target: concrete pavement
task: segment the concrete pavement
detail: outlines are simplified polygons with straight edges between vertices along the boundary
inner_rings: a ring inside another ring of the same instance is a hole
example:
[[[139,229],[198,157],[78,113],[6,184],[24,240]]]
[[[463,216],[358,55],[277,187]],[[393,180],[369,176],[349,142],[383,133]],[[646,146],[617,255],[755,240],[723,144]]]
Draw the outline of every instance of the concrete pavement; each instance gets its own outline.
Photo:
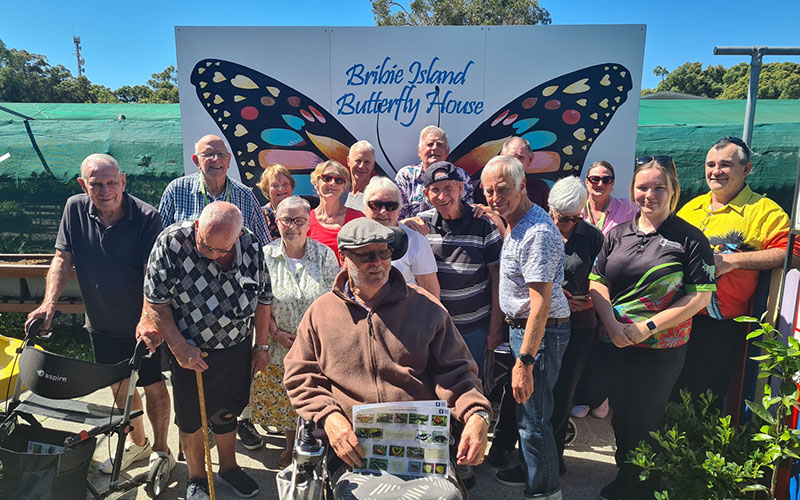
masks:
[[[565,457],[567,472],[562,478],[563,498],[567,500],[596,500],[602,487],[613,479],[615,474],[613,438],[609,419],[600,420],[589,417],[577,421],[578,435],[575,443],[566,449]],[[283,445],[283,437],[278,435],[267,435],[265,448],[249,452],[237,441],[237,458],[239,465],[260,484],[260,492],[255,498],[278,499],[275,476],[278,471],[277,460]],[[471,500],[490,500],[501,498],[512,500],[524,498],[522,488],[507,487],[498,483],[493,477],[497,469],[485,463],[476,469],[476,486],[469,491]],[[109,443],[105,436],[101,436],[98,441],[89,478],[100,490],[107,485],[108,476],[97,471],[98,465],[109,457],[109,449],[113,453],[114,443]],[[184,499],[187,476],[186,464],[179,462],[172,474],[168,488],[159,498],[165,500]],[[104,389],[87,396],[84,400],[97,404],[110,405],[112,401],[111,390]],[[51,421],[42,421],[45,426],[77,432],[83,428],[76,423]],[[218,484],[216,488],[216,499],[223,500],[239,498],[226,485]],[[131,499],[148,499],[143,486],[120,498]],[[177,454],[177,428],[172,426],[170,430],[170,446],[173,452]],[[147,461],[137,462],[138,467],[129,469],[127,473],[134,474],[147,471]],[[212,461],[217,465],[216,450],[212,448]]]

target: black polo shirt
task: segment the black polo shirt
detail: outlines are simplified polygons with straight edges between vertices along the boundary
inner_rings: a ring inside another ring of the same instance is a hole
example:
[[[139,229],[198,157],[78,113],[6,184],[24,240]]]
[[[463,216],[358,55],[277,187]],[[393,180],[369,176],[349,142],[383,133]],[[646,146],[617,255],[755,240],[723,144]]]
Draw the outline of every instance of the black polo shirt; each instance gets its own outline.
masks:
[[[603,241],[603,234],[594,227],[581,220],[576,225],[572,234],[565,243],[564,280],[561,287],[572,295],[587,295],[589,290],[589,276],[594,262],[602,247]],[[573,312],[570,316],[572,328],[581,329],[593,328],[598,325],[594,309],[589,309],[583,311]]]
[[[589,278],[602,283],[609,288],[611,301],[616,317],[623,322],[636,322],[646,320],[668,307],[688,292],[716,290],[715,270],[713,254],[706,238],[698,229],[672,214],[653,233],[645,234],[639,231],[637,221],[639,217],[613,228],[607,235]],[[642,343],[639,347],[662,348],[676,347],[688,341],[691,328],[691,318],[673,328],[657,332]]]
[[[144,272],[152,246],[161,230],[161,219],[157,210],[150,205],[124,192],[123,199],[126,214],[110,228],[101,223],[94,205],[86,194],[74,195],[68,199],[64,209],[56,241],[55,248],[72,254],[77,276],[86,310],[85,328],[91,332],[120,337],[133,337],[142,311]]]

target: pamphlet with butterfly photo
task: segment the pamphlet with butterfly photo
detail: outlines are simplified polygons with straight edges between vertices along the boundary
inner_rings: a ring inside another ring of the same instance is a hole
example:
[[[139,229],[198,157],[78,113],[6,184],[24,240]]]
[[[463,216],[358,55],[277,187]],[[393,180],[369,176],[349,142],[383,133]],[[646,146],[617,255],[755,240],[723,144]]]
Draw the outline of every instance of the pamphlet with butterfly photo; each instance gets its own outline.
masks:
[[[176,27],[184,147],[190,154],[195,140],[210,132],[224,137],[233,152],[230,174],[253,188],[266,166],[278,163],[290,169],[297,183],[294,194],[313,195],[308,176],[318,163],[331,159],[346,165],[349,146],[366,138],[376,149],[376,175],[393,176],[403,166],[417,163],[418,132],[427,125],[439,125],[448,135],[450,151],[448,160],[467,171],[477,185],[481,170],[511,136],[521,136],[529,141],[535,157],[527,172],[551,183],[565,175],[578,175],[589,162],[602,159],[618,166],[623,187],[634,156],[645,30],[643,26],[371,28],[244,28]],[[190,161],[186,171],[195,171]]]
[[[450,412],[445,401],[433,401],[405,402],[358,405],[353,407],[353,423],[354,431],[366,453],[362,467],[354,467],[354,470],[377,472],[388,472],[393,474],[415,476],[446,475],[449,460]]]

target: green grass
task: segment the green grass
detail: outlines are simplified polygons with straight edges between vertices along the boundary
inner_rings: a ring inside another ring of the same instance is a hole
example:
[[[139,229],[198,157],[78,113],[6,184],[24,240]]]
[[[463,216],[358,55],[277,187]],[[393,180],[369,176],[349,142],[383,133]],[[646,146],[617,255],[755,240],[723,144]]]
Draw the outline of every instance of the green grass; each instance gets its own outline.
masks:
[[[50,330],[52,334],[49,339],[40,339],[37,343],[48,351],[68,357],[90,362],[94,361],[91,343],[88,333],[83,328],[83,315],[61,315],[52,322]],[[0,318],[0,335],[21,339],[24,338],[24,325],[27,313],[1,313]]]

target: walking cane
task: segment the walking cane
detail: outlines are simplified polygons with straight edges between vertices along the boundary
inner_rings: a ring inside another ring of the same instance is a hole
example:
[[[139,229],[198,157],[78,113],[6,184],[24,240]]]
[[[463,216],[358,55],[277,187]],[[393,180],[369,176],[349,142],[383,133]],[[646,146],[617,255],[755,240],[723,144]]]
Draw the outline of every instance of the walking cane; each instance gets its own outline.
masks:
[[[216,500],[215,493],[212,467],[211,458],[206,409],[204,393],[202,373],[195,370],[201,417],[203,440],[205,455],[205,459],[207,478],[209,486],[209,494],[211,500]],[[205,358],[209,354],[202,352],[201,357]]]

